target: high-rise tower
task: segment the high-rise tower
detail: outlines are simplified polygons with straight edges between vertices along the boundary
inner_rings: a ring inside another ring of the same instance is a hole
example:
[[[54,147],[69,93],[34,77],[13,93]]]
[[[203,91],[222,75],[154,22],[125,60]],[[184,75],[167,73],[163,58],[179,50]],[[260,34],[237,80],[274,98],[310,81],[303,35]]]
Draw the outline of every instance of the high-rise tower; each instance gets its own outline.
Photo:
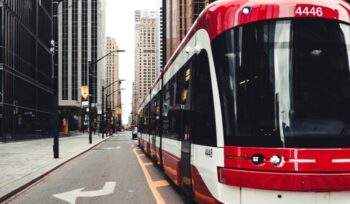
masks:
[[[107,95],[111,95],[107,98],[109,103],[110,101],[111,108],[116,110],[120,105],[120,83],[116,82],[116,81],[120,80],[119,77],[119,52],[115,52],[106,57],[108,58],[107,59],[106,64],[107,62],[106,84],[107,86],[111,84],[114,84],[112,85],[106,89],[105,94]],[[107,53],[118,50],[118,47],[115,38],[107,37],[107,44],[106,42]]]
[[[147,94],[151,86],[154,82],[159,73],[159,51],[158,53],[159,39],[158,21],[159,12],[153,11],[144,11],[137,10],[135,13],[135,53],[135,93],[134,95],[136,103],[137,108]]]
[[[205,7],[216,0],[165,0],[166,2],[166,41],[167,51],[166,55],[167,59],[169,59],[181,42],[183,38],[184,38],[194,22]]]
[[[102,87],[102,83],[104,83],[106,70],[105,65],[105,60],[100,61],[97,65],[92,68],[93,80],[89,82],[88,71],[89,73],[88,61],[95,61],[100,57],[106,54],[105,47],[105,0],[64,0],[60,5],[58,9],[58,66],[59,104],[61,112],[61,118],[67,118],[70,124],[68,129],[73,130],[77,129],[81,123],[78,122],[81,108],[82,106],[81,87],[92,83],[92,90],[89,90],[92,95],[92,103],[95,105],[102,102],[101,93]]]

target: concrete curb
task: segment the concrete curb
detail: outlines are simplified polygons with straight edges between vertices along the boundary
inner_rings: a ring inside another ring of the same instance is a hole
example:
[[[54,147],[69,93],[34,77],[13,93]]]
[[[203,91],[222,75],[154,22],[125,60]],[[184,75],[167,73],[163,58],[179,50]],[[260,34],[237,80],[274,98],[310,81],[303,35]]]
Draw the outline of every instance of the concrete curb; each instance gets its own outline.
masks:
[[[6,194],[0,198],[0,203],[4,203],[9,202],[11,198],[20,192],[24,190],[40,180],[57,169],[61,167],[67,163],[80,156],[87,152],[93,148],[100,144],[106,140],[110,138],[111,137],[105,137],[104,139],[93,145],[85,149],[81,152],[74,155],[70,158],[66,160],[54,167],[48,171],[44,173],[39,176],[34,178],[30,181],[17,188]]]

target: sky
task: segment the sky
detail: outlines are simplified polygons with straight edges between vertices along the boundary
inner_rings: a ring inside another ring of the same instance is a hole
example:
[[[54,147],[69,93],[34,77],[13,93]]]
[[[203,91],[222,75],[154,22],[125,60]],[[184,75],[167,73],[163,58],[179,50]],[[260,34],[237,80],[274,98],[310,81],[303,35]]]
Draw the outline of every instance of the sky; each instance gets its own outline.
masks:
[[[126,50],[124,53],[119,53],[119,79],[126,79],[122,83],[121,88],[126,89],[121,91],[121,99],[123,106],[123,116],[122,120],[125,125],[128,121],[128,117],[131,113],[132,101],[132,84],[134,80],[134,30],[135,26],[134,19],[134,10],[154,10],[159,9],[160,4],[160,0],[106,0],[106,37],[111,37],[115,38],[120,49]]]

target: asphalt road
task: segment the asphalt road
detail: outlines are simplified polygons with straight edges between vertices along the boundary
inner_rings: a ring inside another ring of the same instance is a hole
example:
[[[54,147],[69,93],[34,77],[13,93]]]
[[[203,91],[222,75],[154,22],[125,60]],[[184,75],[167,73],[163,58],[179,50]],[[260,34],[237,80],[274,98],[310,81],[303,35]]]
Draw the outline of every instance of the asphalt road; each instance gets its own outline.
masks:
[[[48,204],[81,203],[126,204],[131,204],[174,203],[185,203],[184,199],[178,189],[171,185],[167,180],[162,172],[158,168],[154,167],[150,160],[139,150],[136,144],[131,138],[131,132],[122,132],[116,136],[111,137],[86,153],[67,163],[31,186],[10,199],[5,203],[18,204]]]

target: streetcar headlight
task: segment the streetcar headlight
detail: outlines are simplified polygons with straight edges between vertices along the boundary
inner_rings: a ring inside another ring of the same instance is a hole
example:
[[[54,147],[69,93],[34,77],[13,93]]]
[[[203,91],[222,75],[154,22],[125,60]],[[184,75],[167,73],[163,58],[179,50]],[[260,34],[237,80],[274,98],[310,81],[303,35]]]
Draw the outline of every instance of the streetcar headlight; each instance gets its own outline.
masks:
[[[242,11],[244,15],[245,14],[249,14],[251,12],[252,8],[250,7],[244,7]]]
[[[261,154],[254,154],[253,156],[252,154],[251,160],[253,164],[258,165],[263,163],[264,161],[265,160],[263,155]]]
[[[276,166],[280,165],[282,163],[283,159],[282,157],[278,155],[275,155],[271,157],[270,160],[271,163]]]

